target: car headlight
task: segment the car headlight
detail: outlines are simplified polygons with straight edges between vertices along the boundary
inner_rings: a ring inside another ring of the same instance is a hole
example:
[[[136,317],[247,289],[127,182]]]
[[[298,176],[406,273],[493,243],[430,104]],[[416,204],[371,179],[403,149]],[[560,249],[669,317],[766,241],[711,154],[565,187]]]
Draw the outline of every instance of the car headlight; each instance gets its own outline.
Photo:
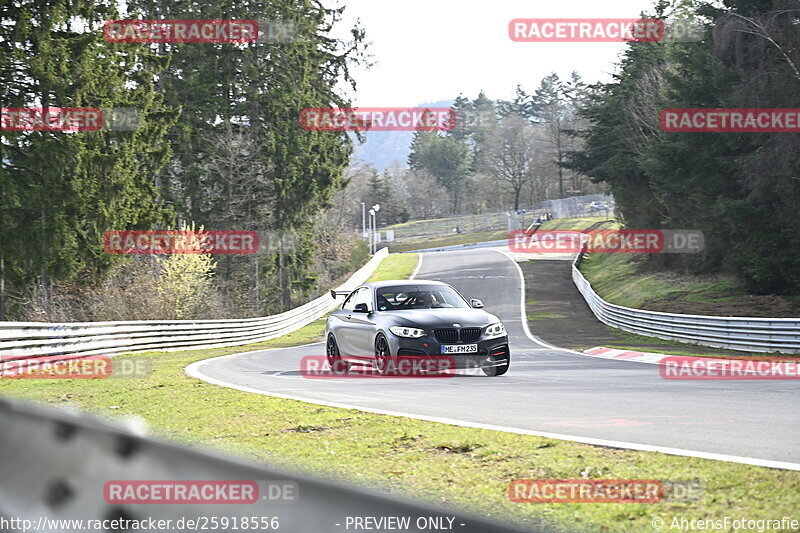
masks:
[[[496,323],[487,327],[485,332],[486,336],[491,337],[498,337],[506,335],[506,331],[502,323]]]
[[[424,330],[416,328],[398,326],[394,326],[389,328],[391,332],[395,335],[400,337],[413,338],[419,338],[424,336],[427,334]]]

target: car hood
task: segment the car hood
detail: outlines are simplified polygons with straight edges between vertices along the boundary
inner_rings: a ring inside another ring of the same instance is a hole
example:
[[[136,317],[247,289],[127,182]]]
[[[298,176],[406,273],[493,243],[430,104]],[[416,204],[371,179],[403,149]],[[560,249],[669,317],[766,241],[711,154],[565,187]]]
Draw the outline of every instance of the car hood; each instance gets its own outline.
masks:
[[[480,309],[463,309],[441,309],[419,310],[403,310],[384,312],[387,316],[395,317],[398,324],[414,327],[431,328],[435,327],[452,328],[454,324],[460,324],[460,327],[482,327],[500,321],[496,316]]]

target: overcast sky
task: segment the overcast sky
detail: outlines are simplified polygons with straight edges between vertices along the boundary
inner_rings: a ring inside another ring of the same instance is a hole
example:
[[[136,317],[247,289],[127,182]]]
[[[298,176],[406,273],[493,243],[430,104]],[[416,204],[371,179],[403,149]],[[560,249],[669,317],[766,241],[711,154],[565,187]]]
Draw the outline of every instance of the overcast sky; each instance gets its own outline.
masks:
[[[517,43],[510,40],[507,32],[508,22],[515,18],[635,18],[650,9],[655,0],[469,0],[346,0],[344,27],[358,17],[366,30],[375,66],[355,73],[359,88],[354,101],[355,105],[380,107],[413,106],[425,102],[453,99],[460,93],[473,99],[482,88],[490,99],[511,98],[518,83],[530,92],[544,75],[553,72],[565,77],[576,69],[587,82],[607,81],[624,45],[620,43]]]

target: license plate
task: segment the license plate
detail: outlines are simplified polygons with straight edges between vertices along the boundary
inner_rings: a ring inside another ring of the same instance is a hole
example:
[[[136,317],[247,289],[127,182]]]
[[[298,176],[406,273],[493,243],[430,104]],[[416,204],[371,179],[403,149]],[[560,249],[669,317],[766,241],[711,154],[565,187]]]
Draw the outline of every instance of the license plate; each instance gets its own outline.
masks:
[[[445,345],[441,346],[441,354],[453,354],[474,353],[478,352],[478,344],[467,344],[465,345]]]

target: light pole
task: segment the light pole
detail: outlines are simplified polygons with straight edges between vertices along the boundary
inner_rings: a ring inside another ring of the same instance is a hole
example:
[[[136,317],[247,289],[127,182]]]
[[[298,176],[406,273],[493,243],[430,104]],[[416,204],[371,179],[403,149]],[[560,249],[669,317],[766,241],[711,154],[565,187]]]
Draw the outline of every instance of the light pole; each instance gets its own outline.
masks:
[[[365,202],[361,202],[362,212],[362,238],[367,238],[366,221],[366,217]]]
[[[377,220],[376,215],[380,208],[380,204],[376,203],[370,211],[372,220],[372,236],[371,240],[372,244],[372,253],[374,254],[377,250],[377,244],[375,236],[377,231]]]
[[[375,213],[374,209],[370,209],[368,213],[369,215],[369,250],[370,254],[374,253],[373,250],[374,239],[373,236],[373,218]]]

